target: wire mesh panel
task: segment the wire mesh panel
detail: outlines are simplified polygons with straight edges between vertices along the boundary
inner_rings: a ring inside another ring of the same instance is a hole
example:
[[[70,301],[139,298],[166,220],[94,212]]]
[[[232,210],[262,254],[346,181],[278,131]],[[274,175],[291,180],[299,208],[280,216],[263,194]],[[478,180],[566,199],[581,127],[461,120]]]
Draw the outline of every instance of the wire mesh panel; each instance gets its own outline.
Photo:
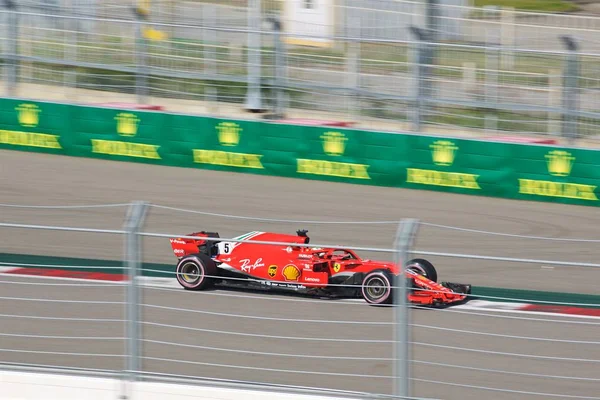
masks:
[[[391,237],[397,221],[323,220],[300,215],[296,218],[260,217],[270,210],[257,211],[258,216],[243,216],[158,205],[151,207],[143,238],[144,259],[134,285],[128,285],[117,250],[106,253],[107,249],[120,249],[123,231],[106,228],[123,218],[123,204],[84,206],[19,206],[3,204],[3,248],[0,281],[1,327],[0,360],[4,366],[42,366],[81,369],[97,373],[127,371],[137,358],[136,374],[154,378],[174,378],[322,389],[322,393],[393,395],[399,378],[397,348],[399,327],[395,307],[373,307],[364,302],[366,284],[354,286],[356,296],[341,291],[337,297],[317,286],[305,292],[297,284],[307,269],[301,256],[295,263],[271,263],[270,254],[290,254],[289,243],[262,242],[263,253],[246,259],[222,260],[221,269],[198,277],[200,272],[178,267],[171,239],[202,229],[220,230],[218,251],[228,252],[224,246],[244,244],[263,231],[246,231],[253,226],[284,234],[300,225],[315,232],[313,243],[305,244],[314,254],[331,247],[347,254],[351,250],[368,260],[394,261],[394,250],[382,246],[382,237]],[[600,343],[597,338],[599,307],[595,277],[600,266],[592,257],[599,241],[589,230],[568,231],[548,223],[533,223],[517,213],[512,217],[493,217],[508,233],[481,230],[481,221],[467,221],[460,227],[422,222],[418,250],[411,251],[411,257],[425,257],[436,266],[437,281],[473,284],[468,301],[445,308],[411,308],[409,322],[411,395],[420,398],[461,398],[491,396],[500,399],[540,397],[555,398],[594,398],[599,380],[595,367],[600,361]],[[252,276],[255,269],[268,268],[289,291],[277,290]],[[37,212],[60,221],[72,221],[72,226],[33,226]],[[199,281],[215,284],[200,291],[189,290]],[[128,266],[139,248],[127,246]],[[497,254],[499,243],[511,253]],[[141,288],[140,296],[132,296],[134,286]],[[477,245],[465,254],[465,243]],[[361,247],[341,244],[361,242]],[[132,207],[125,221],[131,221]],[[546,233],[532,236],[532,230]],[[307,233],[301,230],[294,237]]]
[[[599,305],[592,298],[556,301],[563,294],[534,291],[542,288],[570,292],[594,293],[594,276],[598,267],[589,256],[598,240],[584,238],[589,232],[555,238],[488,232],[476,229],[424,223],[419,241],[420,249],[413,252],[413,256],[424,256],[438,267],[440,281],[449,280],[475,284],[475,293],[466,304],[445,309],[412,309],[411,314],[411,373],[412,395],[427,398],[456,398],[490,396],[497,398],[527,398],[531,396],[582,398],[593,397],[598,380],[590,367],[598,363],[599,345],[594,333],[599,324],[593,316]],[[249,382],[316,387],[382,394],[393,394],[394,332],[389,323],[393,322],[393,309],[370,307],[360,301],[319,298],[243,289],[218,285],[213,290],[198,292],[184,291],[176,283],[168,287],[147,288],[144,295],[144,370],[150,373],[167,373],[213,379],[232,379]],[[148,223],[154,226],[161,219],[176,221],[190,231],[205,227],[221,226],[224,232],[238,232],[257,224],[271,231],[285,231],[286,226],[301,224],[315,232],[330,231],[341,223],[354,229],[337,230],[342,238],[351,231],[356,241],[357,232],[389,229],[383,221],[360,224],[342,221],[326,222],[228,215],[156,206]],[[477,243],[477,251],[470,255],[452,252],[455,247],[464,247],[464,243]],[[529,221],[506,218],[506,228],[513,231]],[[167,237],[154,235],[148,238],[156,249]],[[500,241],[511,251],[510,255],[494,253]],[[386,255],[366,252],[369,257],[387,259]],[[586,306],[589,314],[582,318],[566,312],[585,313]],[[507,289],[491,290],[490,282]],[[511,286],[516,274],[520,277],[518,286]],[[160,356],[168,351],[177,357]],[[567,279],[574,274],[579,278],[575,281]],[[555,233],[550,226],[548,235]]]
[[[293,249],[286,244],[256,245],[262,250],[258,255],[222,263],[211,287],[201,291],[185,290],[174,278],[180,272],[180,280],[191,279],[187,271],[175,269],[178,261],[169,245],[169,235],[155,234],[162,221],[169,221],[170,229],[178,228],[171,237],[176,238],[201,230],[212,231],[211,236],[219,235],[219,247],[235,237],[243,242],[233,242],[231,246],[250,246],[253,235],[260,240],[255,227],[270,234],[295,235],[294,230],[300,227],[309,230],[312,245],[305,250],[318,249],[322,239],[317,233],[326,225],[339,223],[304,218],[297,220],[228,215],[156,205],[151,208],[144,238],[147,244],[146,259],[165,261],[172,267],[160,270],[145,266],[142,274],[156,277],[166,283],[143,289],[143,371],[152,374],[168,374],[214,380],[230,380],[271,385],[306,387],[351,392],[378,393],[392,393],[394,386],[394,314],[389,307],[372,308],[361,297],[331,296],[321,287],[303,288],[300,277],[308,274],[309,261],[281,262]],[[389,251],[364,248],[357,252],[362,256],[388,260],[394,255]],[[349,222],[359,233],[382,228],[369,223],[356,224]],[[273,279],[260,281],[252,278],[253,273],[268,268]],[[236,267],[238,261],[242,263],[240,275],[227,265]],[[282,287],[276,288],[264,284],[273,282]],[[391,233],[397,224],[391,222]]]
[[[534,396],[544,398],[594,398],[599,380],[594,371],[597,367],[600,344],[594,332],[598,330],[598,320],[543,314],[515,314],[509,312],[513,303],[509,303],[505,313],[479,311],[475,308],[468,310],[459,309],[426,313],[413,312],[413,349],[414,395],[441,398],[462,398],[491,396],[498,399],[525,399]],[[519,299],[505,299],[510,302]]]
[[[16,365],[43,366],[114,371],[121,371],[125,362],[124,353],[124,311],[123,285],[107,282],[81,282],[66,278],[62,281],[36,278],[36,273],[45,275],[44,264],[26,266],[27,272],[22,277],[18,271],[0,276],[1,293],[0,302],[3,311],[0,317],[2,328],[1,363]]]
[[[390,393],[393,386],[393,334],[391,312],[382,310],[374,310],[363,303],[305,299],[219,290],[200,293],[192,293],[177,289],[147,289],[144,294],[144,371],[210,379],[243,381],[263,384],[286,385],[374,393]]]
[[[2,228],[2,247],[0,254],[0,363],[11,366],[48,367],[114,372],[122,371],[125,366],[125,277],[121,260],[122,238],[116,234],[85,232],[85,225],[95,220],[96,226],[114,228],[110,223],[123,219],[124,205],[108,205],[95,207],[21,206],[1,204],[2,224],[13,224]],[[98,251],[97,243],[114,243],[115,251],[110,254]],[[35,228],[41,217],[50,222],[53,218],[58,224],[43,229]],[[66,221],[72,221],[72,227],[60,226]]]
[[[507,232],[518,232],[519,226],[541,231],[544,235],[492,232],[470,227],[477,225],[473,220],[460,227],[445,226],[433,223],[421,223],[419,249],[412,252],[412,256],[425,256],[441,267],[441,279],[468,279],[474,286],[472,299],[462,306],[428,312],[412,312],[413,358],[412,362],[415,380],[415,395],[458,398],[491,396],[500,399],[529,398],[533,396],[545,398],[594,398],[598,378],[592,371],[599,362],[600,344],[597,340],[599,302],[594,285],[583,284],[596,275],[600,266],[589,252],[599,242],[591,232],[557,232],[558,228],[550,223],[533,226],[527,217],[502,219]],[[477,243],[468,254],[454,251],[465,243]],[[503,253],[496,252],[499,246],[508,249]]]
[[[317,116],[335,120],[352,118],[362,128],[391,130],[421,130],[488,135],[493,132],[545,135],[573,134],[560,125],[566,114],[580,112],[575,120],[576,136],[594,139],[598,116],[598,103],[595,92],[599,21],[597,17],[532,13],[496,8],[474,8],[460,2],[448,2],[427,8],[426,4],[409,1],[373,0],[351,0],[334,2],[332,35],[324,48],[295,44],[285,26],[298,22],[284,12],[283,2],[274,0],[251,3],[245,0],[224,2],[152,1],[149,7],[114,1],[59,0],[50,2],[34,1],[20,3],[16,10],[3,8],[1,14],[6,89],[12,90],[11,82],[16,79],[21,82],[11,94],[26,98],[88,102],[98,98],[98,91],[117,101],[151,102],[175,111],[188,110],[238,117],[258,116],[243,114],[248,98],[248,82],[261,87],[252,108],[303,117]],[[578,80],[567,80],[567,52],[562,36],[571,36],[578,45]],[[576,85],[577,109],[565,109],[566,81]],[[425,35],[420,45],[412,28],[419,27]],[[16,51],[19,69],[10,65],[12,51]],[[282,32],[276,32],[273,17],[282,21]],[[18,30],[13,30],[10,15],[17,15]],[[410,116],[417,112],[423,117],[416,125]],[[252,18],[260,10],[260,24]],[[418,47],[428,52],[419,58]],[[18,47],[8,46],[18,38]]]

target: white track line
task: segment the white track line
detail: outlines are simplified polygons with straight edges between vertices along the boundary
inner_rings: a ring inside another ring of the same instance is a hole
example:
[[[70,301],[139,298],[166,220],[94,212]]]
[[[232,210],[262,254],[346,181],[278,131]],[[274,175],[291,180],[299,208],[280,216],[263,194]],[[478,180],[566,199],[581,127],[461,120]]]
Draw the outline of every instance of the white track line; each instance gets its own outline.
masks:
[[[472,300],[465,304],[453,305],[449,310],[456,309],[476,311],[483,311],[497,313],[505,313],[535,315],[556,316],[567,318],[600,319],[600,317],[593,316],[569,314],[550,312],[528,311],[518,309],[528,305],[528,303],[521,303],[499,302],[484,300]],[[113,281],[77,278],[29,275],[11,274],[10,271],[20,269],[11,267],[2,267],[0,270],[0,276],[21,277],[32,277],[38,279],[63,280],[67,281],[86,282],[92,281],[106,283],[107,286],[126,286],[129,281]],[[141,285],[146,287],[181,288],[175,278],[147,277],[143,276],[138,278]],[[364,300],[358,299],[346,299],[339,301],[348,302],[361,302]]]
[[[25,278],[42,279],[81,282],[94,282],[103,283],[107,286],[114,285],[126,286],[129,282],[128,280],[118,281],[98,279],[90,279],[78,278],[64,277],[42,276],[10,273],[10,271],[19,270],[23,268],[0,268],[0,276],[19,278]],[[138,278],[141,285],[144,286],[149,286],[173,288],[179,288],[181,287],[174,278],[147,277],[142,276]]]
[[[476,311],[483,311],[501,313],[536,315],[549,316],[556,316],[566,318],[578,318],[598,320],[600,317],[588,315],[583,315],[549,312],[519,310],[518,307],[529,305],[528,303],[519,303],[495,302],[484,300],[472,300],[467,303],[450,307],[453,309],[458,309]]]

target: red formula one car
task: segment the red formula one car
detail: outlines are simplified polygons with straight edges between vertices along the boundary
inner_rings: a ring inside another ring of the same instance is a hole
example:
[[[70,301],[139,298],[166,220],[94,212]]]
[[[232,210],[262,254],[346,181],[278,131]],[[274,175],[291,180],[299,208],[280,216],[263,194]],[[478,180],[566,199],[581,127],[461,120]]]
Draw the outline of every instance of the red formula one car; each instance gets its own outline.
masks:
[[[303,247],[298,244],[308,244],[310,240],[305,230],[299,230],[296,235],[261,232],[256,231],[234,238],[248,242],[175,238],[169,239],[174,252],[179,259],[176,269],[178,282],[186,289],[195,290],[206,289],[217,283],[292,290],[312,294],[342,297],[361,297],[369,303],[375,305],[392,303],[394,283],[402,272],[399,266],[391,262],[362,259],[351,249]],[[436,306],[464,301],[470,292],[470,285],[443,282],[437,284],[437,273],[432,263],[422,259],[413,259],[407,263],[404,274],[407,279],[408,299],[413,304]],[[204,238],[219,238],[218,233],[202,231],[187,235]],[[286,243],[282,245],[261,244],[252,241]]]

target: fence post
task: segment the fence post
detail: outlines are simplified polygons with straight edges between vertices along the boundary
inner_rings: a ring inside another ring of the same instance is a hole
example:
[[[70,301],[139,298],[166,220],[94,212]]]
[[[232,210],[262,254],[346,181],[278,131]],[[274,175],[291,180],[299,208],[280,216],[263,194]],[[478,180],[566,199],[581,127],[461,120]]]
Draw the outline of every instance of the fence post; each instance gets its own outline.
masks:
[[[501,28],[496,24],[489,23],[486,29],[485,38],[486,45],[485,52],[484,95],[486,112],[484,119],[484,128],[491,133],[497,131],[498,127],[498,115],[497,106],[498,100],[499,75],[501,52]],[[484,6],[487,19],[495,21],[500,19],[501,9],[496,6]]]
[[[4,0],[4,7],[8,10],[7,17],[7,41],[6,52],[4,57],[7,62],[5,63],[6,88],[8,96],[14,97],[16,93],[18,69],[18,61],[19,53],[18,46],[19,24],[19,16],[17,12],[17,7],[16,2],[9,0]]]
[[[143,30],[148,10],[146,10],[141,7],[135,7],[134,12],[136,17],[135,24],[135,40],[136,74],[136,90],[137,102],[140,104],[145,104],[147,100],[148,90],[148,78],[147,55],[147,45]]]
[[[476,98],[475,93],[477,89],[477,67],[476,63],[472,62],[463,62],[462,65],[463,69],[462,70],[462,90],[467,94]]]
[[[274,87],[275,105],[273,118],[278,119],[284,118],[286,106],[286,94],[284,88],[287,86],[285,80],[286,80],[285,73],[286,69],[285,62],[285,49],[281,34],[282,30],[282,24],[279,16],[271,16],[267,20],[272,23],[274,35],[275,59]]]
[[[572,143],[574,139],[578,137],[577,115],[579,106],[578,91],[579,68],[578,43],[570,36],[559,36],[568,51],[566,58],[566,67],[564,68],[563,83],[563,97],[562,101],[563,109],[562,135],[568,139],[569,143]]]
[[[213,28],[217,28],[217,10],[215,4],[208,3],[202,5],[204,23],[206,27],[204,31],[204,63],[205,73],[211,80],[216,79],[217,73],[217,54],[216,47],[218,42],[217,31]],[[205,89],[205,100],[208,100],[209,108],[215,113],[217,112],[213,107],[218,101],[218,91],[217,86],[208,84]]]
[[[245,109],[252,112],[259,112],[263,110],[261,88],[261,32],[261,21],[262,15],[261,0],[249,0],[247,12],[248,28],[247,61],[247,85],[245,105]]]
[[[500,46],[502,50],[501,63],[502,68],[509,69],[514,69],[514,61],[515,55],[513,50],[516,44],[515,39],[515,12],[513,7],[502,7],[500,12],[501,14],[500,19],[501,29],[500,38],[501,42]]]
[[[437,52],[439,40],[442,38],[441,13],[441,9],[439,4],[440,0],[427,0],[426,17],[426,28],[423,33],[426,44],[422,45],[423,57],[423,70],[422,83],[423,87],[422,91],[425,102],[434,97],[433,76],[435,72],[434,67],[437,62]],[[430,112],[433,105],[425,103],[426,108],[424,112]],[[421,118],[424,117],[422,112]]]
[[[362,31],[361,24],[361,18],[354,14],[350,14],[350,17],[346,20],[347,26],[347,38],[346,71],[346,83],[348,90],[348,94],[345,98],[348,114],[352,118],[357,118],[360,114],[361,110],[359,106],[360,98],[360,59]],[[380,110],[374,110],[377,112]]]
[[[439,33],[441,32],[439,21],[440,21],[439,14],[439,0],[426,0],[426,28],[428,32],[429,39],[432,43],[436,43],[440,37]]]
[[[560,109],[562,100],[562,80],[561,78],[563,74],[561,70],[555,69],[551,69],[548,73],[548,106],[556,109]],[[551,135],[560,135],[560,122],[561,116],[560,112],[548,112],[548,124],[547,133]]]
[[[126,290],[126,303],[127,339],[126,350],[127,348],[125,372],[123,379],[124,385],[126,388],[126,382],[133,382],[137,380],[138,371],[141,371],[139,340],[140,339],[139,324],[139,316],[140,294],[138,288],[138,279],[140,266],[142,257],[141,250],[141,239],[139,233],[144,223],[148,207],[148,203],[139,201],[135,201],[129,206],[124,225],[124,229],[127,233],[125,239],[125,267],[128,277],[128,284]],[[124,389],[123,394],[120,398],[128,398],[126,389]]]
[[[80,28],[79,19],[74,19],[77,15],[75,0],[65,0],[64,12],[69,18],[64,19],[64,25],[66,29],[64,40],[65,46],[65,58],[70,62],[75,62],[77,59],[78,39]],[[63,72],[64,85],[68,87],[77,88],[77,73],[72,67]],[[70,97],[67,93],[65,89],[65,97]],[[67,98],[66,100],[75,100]]]
[[[204,71],[206,75],[210,76],[210,79],[213,79],[217,72],[217,55],[216,48],[218,40],[217,33],[214,28],[217,28],[217,12],[215,4],[210,3],[202,5],[202,14],[204,21],[205,28],[204,31]]]
[[[396,282],[396,286],[394,296],[396,312],[395,331],[395,356],[396,360],[395,367],[395,379],[396,383],[394,393],[397,398],[410,398],[410,337],[409,314],[409,305],[407,301],[407,281],[404,277],[404,266],[409,258],[409,251],[412,246],[418,229],[419,223],[417,219],[403,219],[399,224],[395,240],[395,258],[394,262],[401,267],[400,279]]]
[[[427,39],[427,35],[419,28],[414,26],[410,26],[410,30],[417,39],[416,43],[412,42],[413,62],[413,106],[412,119],[413,131],[420,132],[422,125],[422,117],[425,106],[425,100],[427,81],[426,83],[427,74],[425,40]]]

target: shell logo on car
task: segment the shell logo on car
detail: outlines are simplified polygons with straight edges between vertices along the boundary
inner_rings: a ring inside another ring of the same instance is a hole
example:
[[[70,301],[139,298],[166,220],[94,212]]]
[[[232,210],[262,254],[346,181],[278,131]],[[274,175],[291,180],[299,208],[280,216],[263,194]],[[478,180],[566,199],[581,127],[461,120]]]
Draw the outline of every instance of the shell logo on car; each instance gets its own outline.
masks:
[[[291,264],[285,266],[282,272],[282,274],[287,281],[297,281],[300,275],[300,271],[295,265]]]

